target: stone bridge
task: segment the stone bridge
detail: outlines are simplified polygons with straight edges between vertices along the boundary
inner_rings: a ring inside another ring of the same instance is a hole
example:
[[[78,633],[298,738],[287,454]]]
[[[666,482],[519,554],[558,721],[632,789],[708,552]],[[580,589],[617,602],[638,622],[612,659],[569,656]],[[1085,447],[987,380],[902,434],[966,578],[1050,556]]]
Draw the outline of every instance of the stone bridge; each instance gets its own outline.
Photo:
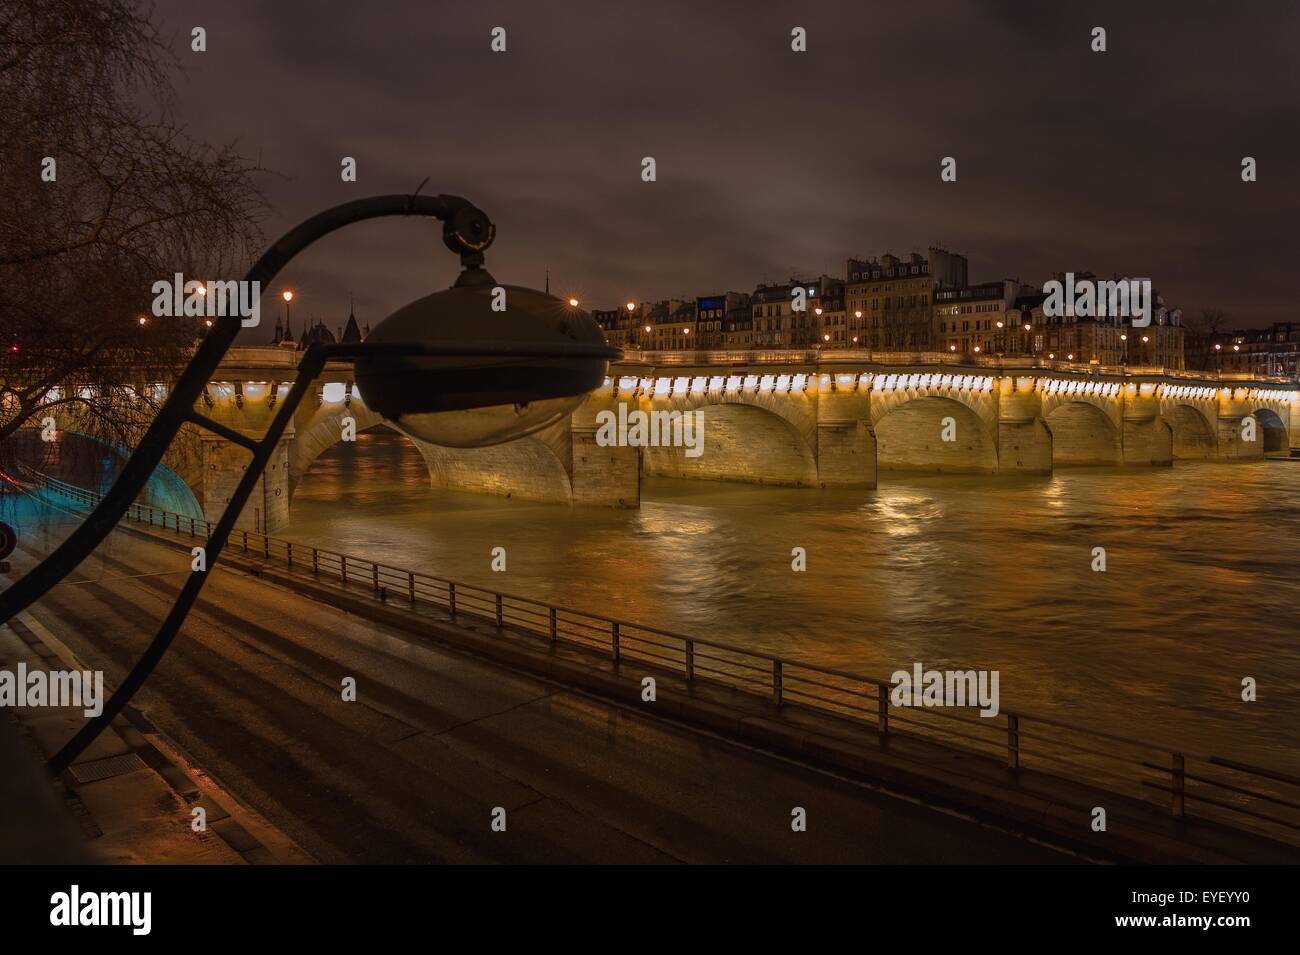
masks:
[[[449,449],[411,439],[425,461],[432,486],[575,504],[637,506],[641,474],[812,487],[873,488],[881,471],[1046,475],[1058,466],[1168,466],[1179,459],[1246,460],[1300,449],[1300,388],[1290,381],[1228,380],[1153,369],[1091,367],[1033,360],[958,363],[946,355],[751,352],[635,354],[612,366],[605,384],[566,420],[526,438],[483,449]],[[349,418],[357,433],[382,424],[354,386],[351,364],[329,365],[297,414],[240,524],[272,531],[288,522],[291,497],[317,457],[342,440]],[[299,355],[272,347],[233,348],[204,397],[202,412],[232,427],[259,436],[287,392]],[[244,468],[247,452],[205,432],[187,435],[190,453],[171,463],[210,519],[219,513]],[[596,440],[605,412],[618,413],[703,413],[703,453],[692,457],[681,447],[606,445]]]

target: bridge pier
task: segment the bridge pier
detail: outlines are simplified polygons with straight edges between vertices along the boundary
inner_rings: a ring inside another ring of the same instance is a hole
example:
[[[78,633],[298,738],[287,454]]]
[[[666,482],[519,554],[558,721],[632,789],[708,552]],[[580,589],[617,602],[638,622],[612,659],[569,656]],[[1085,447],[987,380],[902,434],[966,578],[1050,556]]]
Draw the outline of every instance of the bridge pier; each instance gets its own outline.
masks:
[[[1122,435],[1122,463],[1126,465],[1167,467],[1173,464],[1173,433],[1168,423],[1157,417],[1139,418],[1126,416],[1123,420]]]
[[[273,534],[287,524],[289,519],[289,451],[293,438],[291,424],[272,453],[268,465],[236,522],[235,529]],[[248,450],[225,440],[203,436],[202,442],[203,479],[202,498],[204,520],[216,522],[229,503],[252,457]],[[256,439],[261,435],[250,432],[243,432]]]
[[[998,470],[999,474],[1051,474],[1053,461],[1053,437],[1042,416],[1042,397],[1029,380],[1006,378],[1001,381],[998,391],[997,420]]]
[[[817,435],[817,472],[819,485],[824,488],[874,488],[877,484],[876,437],[867,421],[823,422],[819,424]]]

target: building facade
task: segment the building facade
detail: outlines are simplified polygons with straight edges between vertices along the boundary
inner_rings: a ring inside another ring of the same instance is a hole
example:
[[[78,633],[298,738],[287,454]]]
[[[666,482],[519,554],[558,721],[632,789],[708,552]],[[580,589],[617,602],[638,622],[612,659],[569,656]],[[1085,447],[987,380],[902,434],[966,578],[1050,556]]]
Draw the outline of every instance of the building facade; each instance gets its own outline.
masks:
[[[848,259],[846,264],[845,295],[850,345],[874,350],[915,351],[937,351],[934,336],[934,295],[937,290],[959,288],[967,284],[967,263],[965,257],[932,246],[927,257],[914,253],[905,261],[887,253],[876,259]]]

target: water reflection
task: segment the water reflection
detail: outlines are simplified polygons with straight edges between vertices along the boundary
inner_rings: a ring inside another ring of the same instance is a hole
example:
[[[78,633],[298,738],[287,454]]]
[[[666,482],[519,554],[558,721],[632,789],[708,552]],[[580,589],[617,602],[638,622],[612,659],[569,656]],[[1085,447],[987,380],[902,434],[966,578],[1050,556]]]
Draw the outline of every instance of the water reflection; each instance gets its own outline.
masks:
[[[1003,706],[1084,720],[1098,727],[1295,767],[1300,727],[1300,585],[1300,462],[1182,463],[1171,469],[1082,469],[1042,478],[914,477],[887,475],[878,491],[823,491],[647,479],[641,510],[582,509],[431,490],[420,455],[394,434],[372,431],[321,456],[297,492],[287,536],[525,595],[881,676],[921,659],[926,666],[1000,669]],[[1247,675],[1260,683],[1258,703],[1240,702],[1240,682]],[[490,550],[507,547],[509,574],[490,573]],[[807,549],[808,572],[791,571],[791,548]],[[1107,573],[1092,572],[1092,548],[1106,547]]]

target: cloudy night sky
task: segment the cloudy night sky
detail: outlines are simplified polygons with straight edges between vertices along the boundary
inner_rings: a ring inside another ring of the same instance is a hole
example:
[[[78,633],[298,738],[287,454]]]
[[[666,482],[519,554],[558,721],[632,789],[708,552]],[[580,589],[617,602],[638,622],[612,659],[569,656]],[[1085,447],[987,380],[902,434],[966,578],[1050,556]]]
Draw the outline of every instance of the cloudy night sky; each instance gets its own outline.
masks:
[[[501,282],[540,287],[549,268],[552,293],[579,296],[586,307],[753,288],[756,282],[823,273],[843,277],[845,256],[922,251],[933,243],[968,255],[972,282],[1011,277],[1039,285],[1057,270],[1151,275],[1170,303],[1190,314],[1218,306],[1236,327],[1291,319],[1297,240],[1300,127],[1296,57],[1300,14],[1291,3],[974,2],[608,3],[167,1],[156,11],[189,73],[178,81],[177,114],[201,140],[237,142],[271,171],[260,180],[272,207],[267,241],[322,208],[367,195],[409,191],[430,176],[425,192],[461,194],[487,211],[499,228],[486,265]],[[296,290],[294,329],[312,315],[337,328],[355,291],[358,320],[373,324],[404,303],[451,283],[457,266],[429,222],[379,220],[331,236],[294,262],[283,282]],[[957,158],[958,182],[940,182],[940,158]],[[208,52],[189,51],[192,26],[207,28]],[[1108,53],[1090,51],[1092,27],[1107,27]],[[1259,182],[1241,182],[1243,156],[1259,160]],[[339,180],[343,156],[357,158],[358,183]],[[808,53],[791,52],[790,31],[807,28]],[[658,182],[640,181],[643,156],[656,157]],[[490,51],[490,30],[507,30],[508,52]],[[268,339],[273,323],[264,321],[252,340]]]

